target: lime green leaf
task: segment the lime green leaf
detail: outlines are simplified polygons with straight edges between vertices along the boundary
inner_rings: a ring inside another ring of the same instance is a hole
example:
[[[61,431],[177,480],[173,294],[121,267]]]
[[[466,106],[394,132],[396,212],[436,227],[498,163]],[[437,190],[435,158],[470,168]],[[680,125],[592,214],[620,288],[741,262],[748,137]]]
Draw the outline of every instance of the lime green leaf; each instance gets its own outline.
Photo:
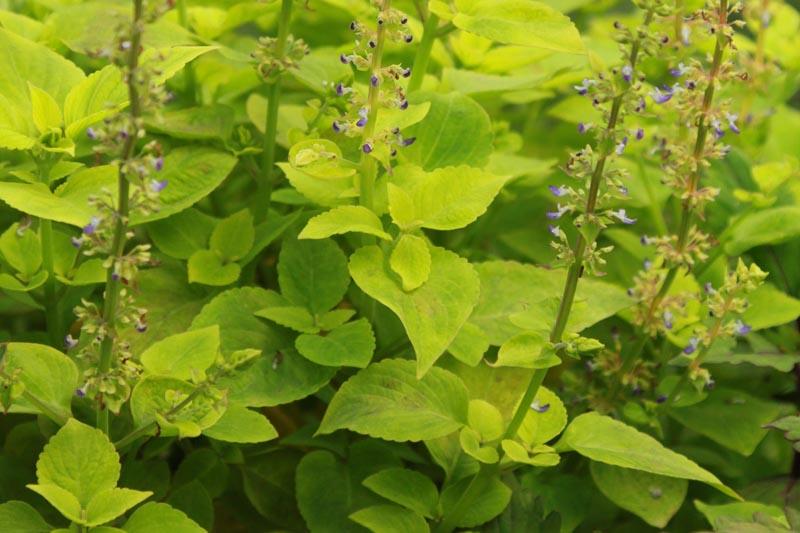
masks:
[[[22,275],[23,278],[30,279],[40,268],[42,264],[42,257],[40,240],[36,233],[30,229],[24,229],[21,233],[19,230],[19,224],[13,223],[0,237],[0,252],[9,265]]]
[[[27,503],[20,501],[9,501],[4,503],[0,504],[0,530],[9,533],[49,533],[53,527],[46,523],[39,513]]]
[[[773,531],[790,530],[784,510],[777,506],[756,502],[738,502],[713,505],[694,500],[695,506],[715,529],[715,531],[748,531],[747,526],[740,523],[749,524],[755,523],[757,515],[762,515],[775,522],[776,528],[768,528],[764,525],[760,528],[754,526],[753,531]],[[740,529],[734,527],[734,524],[739,525]]]
[[[335,179],[320,179],[293,167],[288,163],[278,163],[277,166],[283,171],[292,187],[304,197],[318,205],[332,207],[353,202],[350,198],[357,198],[358,194],[354,186],[352,176]]]
[[[428,477],[416,471],[404,468],[391,468],[383,470],[368,477],[363,481],[363,485],[379,495],[389,500],[428,518],[434,518],[439,497],[436,486]]]
[[[351,514],[350,519],[365,527],[374,533],[428,533],[430,530],[424,518],[414,511],[390,504],[380,504],[361,509]]]
[[[321,331],[330,331],[342,325],[350,319],[355,313],[355,309],[343,308],[334,309],[318,317],[317,324]]]
[[[510,501],[512,492],[507,486],[498,479],[493,477],[486,482],[484,490],[480,490],[480,496],[466,511],[460,518],[456,525],[465,528],[472,528],[482,524],[494,518],[504,510]],[[441,505],[446,515],[459,501],[462,495],[473,478],[464,478],[455,483],[448,485],[442,493],[441,498]]]
[[[191,283],[199,283],[212,286],[223,286],[231,284],[238,280],[242,268],[236,263],[230,262],[226,263],[214,252],[210,250],[198,250],[191,255],[187,264],[188,272],[188,278]]]
[[[493,405],[485,400],[478,399],[474,399],[469,402],[468,415],[468,423],[471,428],[478,432],[482,441],[487,442],[497,439],[503,434],[504,426],[502,416],[498,409]]]
[[[528,446],[532,447],[546,443],[560,434],[567,424],[567,412],[563,403],[557,395],[549,389],[542,386],[538,390],[533,403],[537,408],[528,410],[517,434]]]
[[[392,270],[401,278],[404,291],[412,291],[425,283],[430,275],[431,265],[431,256],[427,242],[424,238],[407,234],[404,234],[397,243],[391,254],[389,263]]]
[[[127,103],[128,95],[126,86],[122,81],[121,71],[115,65],[109,65],[93,73],[82,81],[71,88],[64,101],[64,121],[66,125],[65,132],[67,136],[74,139],[89,126],[104,119],[123,108]]]
[[[79,371],[76,365],[69,357],[49,346],[27,343],[7,343],[4,360],[6,372],[13,373],[16,369],[20,369],[19,378],[25,389],[63,418],[68,418],[71,414],[71,401],[78,386]],[[10,408],[10,412],[39,413],[39,409],[35,406],[27,403],[23,398],[18,398]]]
[[[168,531],[171,533],[204,533],[205,531],[182,512],[163,503],[153,503],[151,502],[144,505],[135,511],[122,527],[128,533],[149,533],[159,530]]]
[[[576,417],[568,426],[557,446],[561,449],[571,449],[592,460],[608,464],[675,478],[700,481],[709,485],[734,498],[739,498],[735,492],[724,484],[715,476],[686,457],[666,448],[654,438],[610,417],[591,412]]]
[[[480,286],[477,274],[467,261],[444,249],[436,247],[431,247],[431,274],[426,283],[411,293],[404,292],[387,269],[386,259],[382,250],[376,246],[365,246],[356,251],[350,258],[350,272],[357,285],[367,294],[391,309],[401,320],[417,355],[419,376],[424,375],[448,347],[466,321],[478,299]]]
[[[459,442],[462,449],[466,454],[482,463],[488,464],[492,464],[496,463],[500,460],[500,456],[496,448],[492,446],[481,446],[480,436],[478,432],[468,427],[460,429],[459,438]]]
[[[85,523],[85,519],[81,515],[81,504],[75,496],[67,490],[57,485],[51,484],[30,484],[26,487],[39,494],[44,498],[65,517],[74,522],[81,523]]]
[[[750,456],[768,433],[764,426],[787,412],[787,406],[777,403],[763,400],[741,391],[720,388],[710,392],[706,400],[690,406],[669,409],[668,414],[683,425],[744,456]]]
[[[276,430],[266,417],[256,412],[237,405],[230,405],[220,419],[212,426],[204,430],[203,434],[211,438],[227,442],[244,443],[251,443],[266,442],[279,436]]]
[[[548,346],[546,333],[527,332],[516,335],[502,344],[499,351],[496,364],[500,366],[510,366],[535,369],[544,369],[559,365],[561,360]]]
[[[458,12],[453,19],[453,24],[458,28],[501,43],[534,47],[575,54],[581,54],[585,52],[579,33],[569,18],[552,8],[542,3],[530,0],[458,0],[457,5]]]
[[[800,314],[800,301],[784,293],[771,284],[765,283],[747,296],[748,308],[741,318],[755,330],[763,329],[780,325],[794,321]]]
[[[94,213],[88,204],[88,200],[82,204],[54,195],[44,183],[26,183],[0,182],[0,198],[12,207],[27,214],[72,225],[81,227],[87,224],[90,218]]]
[[[296,305],[306,306],[315,315],[329,310],[340,302],[349,284],[349,277],[347,271],[347,259],[336,243],[330,240],[291,240],[284,243],[279,256],[278,271],[279,282],[283,296]]]
[[[218,223],[211,234],[210,243],[210,249],[227,262],[237,260],[245,256],[254,244],[255,234],[252,215],[249,210],[243,209]]]
[[[81,508],[85,508],[96,494],[114,488],[119,478],[120,472],[119,457],[113,445],[102,431],[86,425],[71,418],[50,440],[43,450],[37,462],[37,480],[42,485],[52,485],[60,487],[75,497]]]
[[[271,307],[260,310],[255,313],[256,316],[266,318],[278,324],[302,333],[309,333],[313,334],[318,332],[319,328],[315,323],[314,317],[310,313],[305,307],[284,305]]]
[[[63,122],[62,112],[58,104],[50,94],[28,82],[29,87],[33,121],[38,131],[42,134],[54,129],[60,130]]]
[[[363,233],[375,236],[385,240],[390,240],[391,236],[384,231],[381,221],[373,212],[362,206],[340,206],[311,218],[297,238],[302,239],[323,239],[334,235],[355,232]]]
[[[151,345],[141,356],[141,362],[147,372],[152,374],[182,379],[200,378],[216,359],[220,343],[219,326],[210,326],[205,328],[182,333],[168,337]]]
[[[424,119],[412,127],[408,129],[408,136],[417,138],[415,143],[403,151],[406,157],[426,170],[449,166],[464,165],[482,167],[487,164],[492,150],[493,133],[489,116],[483,108],[471,98],[458,92],[452,92],[447,94],[423,93],[412,95],[411,102],[417,104],[429,102],[431,107]]]
[[[160,49],[148,48],[140,56],[140,63],[144,66],[150,68],[159,73],[152,78],[152,83],[160,85],[183,69],[183,67],[194,59],[204,54],[219,48],[215,46],[175,46]]]
[[[761,245],[782,243],[800,236],[800,207],[794,206],[783,206],[758,211],[744,216],[734,226],[729,239],[724,243],[725,253],[730,256],[739,256],[749,249]]]
[[[467,421],[467,391],[462,382],[450,372],[434,367],[421,379],[417,379],[412,361],[391,359],[386,359],[362,370],[343,384],[330,403],[318,432],[323,434],[346,428],[356,432],[387,440],[402,441],[417,441],[437,438],[454,432]]]
[[[458,166],[437,169],[425,175],[414,187],[407,191],[413,204],[414,222],[410,227],[402,223],[402,229],[411,229],[419,227],[441,230],[452,230],[462,228],[472,223],[485,212],[506,181],[505,177],[494,175],[474,167]],[[392,198],[390,195],[390,212],[405,211],[404,207],[391,205]],[[394,220],[399,226],[403,221]]]
[[[0,148],[11,150],[27,150],[33,147],[36,143],[36,139],[10,129],[0,127]],[[5,199],[0,192],[0,198]]]
[[[591,473],[593,480],[602,493],[616,505],[637,515],[653,527],[664,528],[680,508],[686,496],[688,485],[686,480],[667,477],[632,469],[618,467],[596,462],[591,462]]]
[[[146,491],[140,491],[122,488],[112,488],[98,493],[91,499],[86,510],[86,525],[93,526],[97,526],[110,521],[122,515],[128,510],[142,502],[145,499],[152,495],[152,492]]]
[[[296,339],[295,346],[298,352],[308,359],[318,364],[332,367],[349,366],[360,368],[366,367],[372,358],[375,347],[375,340],[370,323],[365,319],[360,319],[337,327],[325,335],[302,334]]]
[[[477,326],[469,322],[466,322],[448,348],[448,352],[460,361],[470,366],[476,366],[482,359],[489,347],[489,342],[485,333]]]

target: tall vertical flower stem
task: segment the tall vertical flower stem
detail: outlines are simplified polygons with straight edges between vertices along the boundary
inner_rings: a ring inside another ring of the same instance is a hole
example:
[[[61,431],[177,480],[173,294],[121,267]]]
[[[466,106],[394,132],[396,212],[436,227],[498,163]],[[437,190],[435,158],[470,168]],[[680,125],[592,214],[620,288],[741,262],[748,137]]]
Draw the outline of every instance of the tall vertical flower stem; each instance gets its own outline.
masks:
[[[698,189],[701,176],[701,167],[699,163],[705,150],[706,139],[708,134],[708,117],[716,90],[716,81],[719,74],[727,44],[727,38],[723,31],[717,31],[717,37],[708,84],[704,94],[702,109],[697,127],[697,135],[692,156],[696,164],[689,178],[688,189],[689,196]],[[694,210],[689,197],[682,202],[677,245],[678,251],[682,252],[686,246],[694,215]],[[644,323],[648,323],[661,302],[668,292],[677,276],[681,266],[676,264],[669,269],[656,296],[649,304]],[[624,374],[629,372],[640,355],[646,343],[645,334],[633,350],[625,355],[618,375],[620,380]],[[721,0],[719,10],[719,21],[721,27],[727,24],[728,7],[727,0]]]
[[[576,294],[578,282],[583,272],[583,259],[588,244],[582,234],[579,232],[572,250],[573,261],[569,268],[561,300],[554,324],[549,337],[551,343],[558,344],[562,339]],[[547,369],[539,369],[534,372],[523,396],[504,434],[504,439],[513,438],[521,425],[547,373]],[[598,194],[606,163],[614,147],[614,142],[602,142],[602,149],[592,174],[585,209],[586,216],[592,216],[595,212]],[[627,89],[614,97],[605,132],[611,135],[616,129],[620,112]],[[630,67],[635,70],[640,50],[641,38],[637,36],[632,45],[629,60]],[[643,25],[648,26],[652,21],[655,12],[648,10]]]
[[[439,22],[439,18],[436,14],[428,12],[427,17],[424,22],[423,33],[420,44],[417,50],[412,68],[412,75],[408,85],[408,92],[411,93],[419,89],[421,86],[428,68],[432,47],[437,34]]]
[[[279,70],[269,84],[267,90],[267,111],[263,144],[262,167],[263,178],[259,183],[259,204],[254,215],[257,221],[264,221],[270,208],[272,192],[274,187],[276,141],[278,116],[281,94],[281,82],[282,74]],[[275,59],[280,62],[284,59],[285,55],[293,4],[294,0],[282,0],[278,24],[278,32],[275,47]]]
[[[361,155],[360,166],[360,175],[359,188],[361,205],[371,210],[374,209],[375,183],[377,175],[377,160],[365,152]],[[368,143],[375,132],[379,105],[380,88],[375,84],[370,84],[367,103],[368,110],[367,121],[363,133],[363,144]],[[382,56],[386,38],[386,32],[385,25],[378,25],[376,37],[376,46],[371,56],[370,75],[378,75],[382,65]],[[385,11],[390,8],[391,0],[383,0],[380,11]]]
[[[129,182],[123,170],[125,162],[132,158],[138,136],[138,120],[141,115],[141,103],[136,78],[143,31],[143,0],[134,0],[133,18],[130,50],[128,60],[127,86],[130,105],[129,111],[131,119],[130,123],[133,130],[129,132],[122,149],[120,170],[118,180],[118,195],[117,213],[112,244],[113,263],[107,274],[103,308],[103,322],[109,330],[101,344],[98,374],[102,375],[108,372],[111,367],[114,343],[116,334],[115,328],[121,284],[119,276],[115,274],[114,265],[119,262],[124,253],[128,223],[129,207]],[[109,414],[102,402],[98,402],[96,414],[97,427],[109,434]]]
[[[194,102],[198,102],[200,98],[197,90],[196,77],[193,65],[190,61],[184,68],[184,72],[186,83],[186,92]],[[188,0],[177,0],[177,5],[178,17],[180,25],[187,30],[189,29],[188,10],[187,8]]]

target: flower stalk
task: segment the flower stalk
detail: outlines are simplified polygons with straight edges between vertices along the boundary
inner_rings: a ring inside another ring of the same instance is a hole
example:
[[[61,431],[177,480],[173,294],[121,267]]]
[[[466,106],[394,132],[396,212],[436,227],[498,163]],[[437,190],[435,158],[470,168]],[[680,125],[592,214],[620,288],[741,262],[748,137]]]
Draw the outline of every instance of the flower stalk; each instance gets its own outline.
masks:
[[[439,23],[439,17],[435,14],[428,11],[423,27],[423,34],[419,46],[417,50],[412,68],[412,75],[408,85],[408,92],[411,93],[420,89],[424,80],[428,67],[433,44],[437,36]]]

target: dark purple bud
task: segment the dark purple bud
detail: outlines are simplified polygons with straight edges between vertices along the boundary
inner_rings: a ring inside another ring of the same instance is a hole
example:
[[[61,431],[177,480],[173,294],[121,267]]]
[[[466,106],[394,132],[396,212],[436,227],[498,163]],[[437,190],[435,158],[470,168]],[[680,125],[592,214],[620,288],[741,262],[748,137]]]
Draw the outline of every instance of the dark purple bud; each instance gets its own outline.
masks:
[[[72,236],[70,240],[73,247],[77,248],[81,248],[83,244],[83,238],[81,237],[76,237]]]
[[[370,83],[373,87],[377,87],[378,86],[380,81],[378,76],[374,74],[370,77]]]
[[[135,327],[136,331],[140,333],[144,333],[147,329],[147,323],[140,319],[136,321]]]
[[[163,169],[164,161],[163,157],[160,156],[156,158],[155,159],[153,163],[154,168],[156,171],[160,171]]]
[[[681,77],[686,74],[687,70],[688,70],[684,64],[683,63],[679,63],[677,67],[672,67],[674,68],[670,69],[670,74],[674,77],[678,78]]]
[[[569,193],[568,188],[567,188],[563,186],[549,185],[548,188],[551,193],[555,196],[557,197],[561,197]]]
[[[162,191],[166,188],[168,184],[168,180],[154,180],[150,182],[150,187],[153,192],[158,193]]]
[[[343,96],[344,94],[344,87],[342,83],[337,83],[336,88],[335,86],[336,94],[339,96]]]
[[[341,130],[341,128],[338,122],[337,121],[333,121],[332,126],[333,131],[339,133]]]
[[[662,394],[660,394],[656,399],[656,403],[661,404],[665,403],[666,402],[668,398],[666,395]]]
[[[120,275],[117,271],[113,272],[111,276],[112,280],[117,281],[120,279]]]
[[[683,353],[687,355],[690,355],[694,353],[699,345],[699,339],[695,337],[693,337],[689,339],[689,344],[683,349]]]
[[[733,133],[738,134],[740,133],[740,129],[736,123],[738,116],[737,114],[726,113],[726,118],[729,124],[729,128]]]
[[[408,100],[404,100],[400,103],[399,107],[401,110],[405,110],[409,107],[409,103]]]
[[[671,87],[666,86],[662,89],[657,87],[653,89],[650,93],[650,95],[653,101],[658,104],[663,104],[667,102],[671,99],[673,95],[673,91]]]
[[[350,30],[352,31],[356,31],[358,27],[358,23],[356,21],[352,21],[349,26]]]
[[[588,130],[588,126],[585,123],[581,122],[580,122],[577,127],[577,130],[579,134],[583,134]]]
[[[736,335],[741,336],[746,335],[752,331],[752,326],[745,323],[741,320],[737,319],[734,324],[735,330]]]
[[[412,72],[411,68],[405,68],[402,73],[403,78],[407,78],[411,76]]]
[[[81,398],[85,397],[85,394],[86,392],[84,388],[76,388],[74,392],[76,396],[80,397]]]
[[[628,143],[628,137],[626,136],[616,145],[615,149],[615,153],[618,155],[622,155]]]
[[[402,144],[405,147],[411,146],[416,141],[416,137],[411,137],[403,139]]]
[[[633,75],[633,70],[631,66],[630,65],[626,65],[621,69],[621,73],[624,80],[629,83],[631,82]]]
[[[674,319],[672,312],[668,310],[666,310],[663,314],[663,322],[665,329],[670,330],[673,328],[673,317]]]
[[[640,242],[643,246],[647,246],[651,244],[651,242],[650,238],[646,235],[642,235],[640,238]]]
[[[538,413],[544,413],[548,411],[550,407],[550,404],[539,404],[538,401],[535,401],[531,403],[530,408]]]
[[[406,43],[410,43],[413,41],[413,37],[411,34],[407,34],[404,38],[404,40]]]
[[[402,16],[400,20],[400,22],[403,26],[404,25],[408,23],[408,18],[406,16]]]
[[[87,235],[94,234],[96,230],[100,223],[100,219],[97,217],[93,217],[90,219],[90,223],[83,227],[83,233]]]
[[[342,53],[339,57],[341,63],[345,64],[349,64],[350,62],[350,60],[348,56]]]
[[[640,127],[640,128],[637,129],[635,135],[636,140],[641,140],[644,138],[645,134],[645,133],[644,129]]]
[[[368,154],[372,152],[373,150],[373,145],[370,143],[364,143],[362,146],[362,150],[363,152]]]
[[[360,118],[356,123],[357,126],[363,128],[367,123],[368,119],[366,118]]]
[[[376,48],[377,44],[374,40],[369,40],[368,42],[368,46],[373,49]]]

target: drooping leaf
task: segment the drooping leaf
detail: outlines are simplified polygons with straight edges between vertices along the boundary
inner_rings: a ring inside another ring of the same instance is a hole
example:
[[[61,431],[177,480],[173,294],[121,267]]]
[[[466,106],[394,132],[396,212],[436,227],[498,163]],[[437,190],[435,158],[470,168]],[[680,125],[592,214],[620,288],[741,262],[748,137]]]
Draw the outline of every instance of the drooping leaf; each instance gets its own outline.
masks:
[[[152,493],[148,491],[140,491],[123,488],[112,488],[97,493],[91,500],[86,508],[86,524],[89,526],[98,526],[111,521],[120,516],[133,507],[137,505],[150,496]]]
[[[435,484],[426,476],[413,470],[402,468],[394,468],[384,470],[372,475],[364,480],[363,484],[377,494],[389,500],[428,518],[432,518],[436,512],[439,497]]]
[[[0,530],[10,533],[46,533],[51,532],[52,528],[33,507],[26,503],[21,501],[8,501],[0,505]]]
[[[252,215],[249,210],[243,209],[217,223],[210,237],[210,249],[225,261],[234,261],[244,257],[253,246],[255,238],[255,232]]]
[[[492,477],[485,481],[483,490],[473,504],[467,508],[456,525],[465,528],[472,528],[485,523],[499,515],[507,506],[511,498],[511,489],[496,477]],[[442,492],[441,504],[445,514],[456,505],[466,488],[472,480],[467,477],[446,487]]]
[[[688,488],[688,484],[686,480],[656,475],[646,472],[613,466],[598,462],[591,462],[591,475],[596,485],[605,496],[618,506],[635,514],[653,527],[664,528],[680,508],[685,498]]]
[[[470,264],[453,253],[438,247],[431,247],[431,273],[426,283],[411,293],[405,292],[389,271],[383,251],[375,245],[359,248],[350,258],[350,272],[355,282],[364,292],[392,310],[402,322],[417,355],[419,376],[424,375],[448,347],[470,314],[477,300],[480,289],[478,276]]]
[[[330,310],[341,300],[349,284],[346,257],[336,243],[330,240],[292,240],[284,243],[279,257],[278,270],[279,282],[283,296],[296,305],[306,306],[314,315]]]
[[[353,496],[349,472],[345,465],[341,464],[331,452],[318,450],[305,455],[298,465],[296,473],[296,492],[300,511],[309,529],[316,532],[325,533],[361,533],[363,529],[347,518],[353,503]],[[331,486],[336,486],[338,490],[330,490]]]
[[[262,415],[240,406],[231,405],[226,410],[222,417],[212,426],[204,430],[203,434],[214,439],[228,442],[243,443],[251,443],[264,442],[278,437],[277,432],[268,419]]]
[[[350,519],[365,527],[374,533],[428,533],[430,530],[424,518],[414,511],[391,504],[381,504],[358,510],[350,515]]]
[[[204,533],[203,529],[189,518],[182,512],[164,503],[153,503],[152,502],[144,505],[135,511],[121,528],[128,533],[149,533],[155,530],[161,529],[175,533]]]
[[[724,244],[725,252],[730,256],[739,256],[749,249],[758,246],[769,244],[778,244],[800,236],[800,207],[792,206],[781,206],[757,211],[744,217],[735,224],[735,230],[731,232],[729,239]]]
[[[737,493],[725,485],[715,476],[686,457],[666,448],[654,438],[614,419],[594,412],[577,416],[568,426],[557,446],[557,450],[571,449],[590,459],[611,465],[638,470],[664,476],[703,482],[734,498],[738,498]]]
[[[355,232],[369,234],[388,241],[391,237],[384,230],[380,219],[370,210],[362,206],[340,206],[311,218],[299,235],[298,239],[323,239],[334,235]]]
[[[454,432],[466,422],[467,412],[467,390],[458,378],[445,370],[433,367],[422,379],[417,379],[413,362],[407,360],[387,359],[369,366],[348,380],[337,392],[330,404],[320,426],[319,433],[323,434],[346,428],[359,433],[394,441],[416,441],[432,439]]]
[[[194,378],[201,378],[208,367],[215,361],[220,346],[220,335],[218,326],[210,326],[205,328],[190,331],[168,337],[153,344],[139,357],[146,371],[152,374],[186,380]]]

